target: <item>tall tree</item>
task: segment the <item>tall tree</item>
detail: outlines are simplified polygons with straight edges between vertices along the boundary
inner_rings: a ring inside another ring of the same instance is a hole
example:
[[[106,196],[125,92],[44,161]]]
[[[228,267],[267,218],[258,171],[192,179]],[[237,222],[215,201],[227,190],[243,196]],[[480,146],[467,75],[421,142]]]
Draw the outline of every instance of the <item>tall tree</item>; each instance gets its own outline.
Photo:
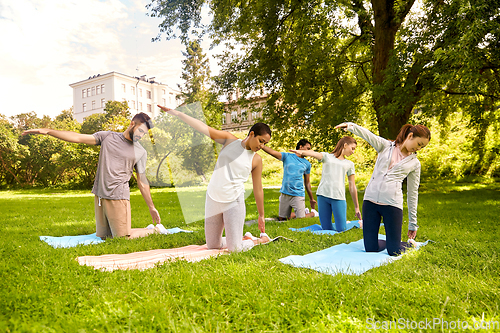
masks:
[[[222,70],[218,80],[222,90],[231,90],[236,85],[248,92],[261,83],[270,93],[267,115],[276,128],[282,129],[293,124],[307,128],[323,128],[322,135],[328,135],[334,123],[359,117],[360,111],[368,109],[373,115],[382,136],[394,138],[402,125],[407,122],[415,109],[429,111],[419,104],[424,97],[440,95],[451,97],[475,96],[482,100],[485,96],[495,102],[499,99],[498,86],[500,62],[498,43],[500,34],[499,16],[500,0],[371,0],[318,0],[308,1],[294,0],[246,1],[224,0],[153,0],[148,6],[151,16],[162,17],[158,39],[164,34],[169,38],[176,37],[174,28],[178,28],[181,38],[186,40],[193,28],[206,28],[215,44],[225,43],[231,46],[221,57]],[[201,13],[203,5],[208,5],[214,14],[208,27],[202,26]]]
[[[181,52],[185,58],[182,62],[183,66],[181,77],[184,81],[184,85],[178,85],[183,95],[185,104],[190,104],[199,101],[204,102],[208,96],[208,87],[210,79],[210,72],[209,61],[205,54],[204,54],[199,40],[195,40],[193,41],[188,41],[186,47],[186,51]]]

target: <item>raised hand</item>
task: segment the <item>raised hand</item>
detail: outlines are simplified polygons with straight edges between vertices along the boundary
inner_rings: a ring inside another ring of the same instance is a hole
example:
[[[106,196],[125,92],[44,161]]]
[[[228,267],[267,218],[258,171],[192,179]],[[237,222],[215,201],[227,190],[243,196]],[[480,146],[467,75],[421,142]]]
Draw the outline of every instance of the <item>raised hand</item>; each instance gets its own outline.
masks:
[[[342,130],[347,131],[347,125],[348,127],[347,123],[342,123],[340,124],[336,126],[335,125],[335,129],[344,129]]]
[[[42,128],[40,129],[34,129],[28,130],[23,132],[22,135],[34,134],[38,134],[47,135],[50,130],[51,129]]]
[[[162,111],[172,115],[177,116],[180,112],[176,110],[172,109],[159,105],[157,105]]]

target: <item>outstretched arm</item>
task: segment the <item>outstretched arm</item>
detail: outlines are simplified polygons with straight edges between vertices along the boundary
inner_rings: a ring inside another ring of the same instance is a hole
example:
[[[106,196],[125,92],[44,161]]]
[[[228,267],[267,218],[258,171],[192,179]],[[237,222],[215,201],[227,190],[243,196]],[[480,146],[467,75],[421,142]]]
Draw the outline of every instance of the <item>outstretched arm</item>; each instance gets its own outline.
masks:
[[[139,189],[149,209],[150,214],[153,220],[156,224],[161,223],[161,219],[159,213],[155,207],[151,196],[149,184],[145,174],[143,174],[137,173],[137,181]]]
[[[348,177],[349,187],[349,191],[354,204],[355,211],[355,215],[360,221],[362,218],[359,206],[357,189],[355,183],[355,175],[353,174],[349,176]]]
[[[96,138],[92,135],[86,134],[82,134],[70,131],[64,131],[42,128],[40,129],[34,129],[28,130],[22,133],[22,135],[34,134],[49,135],[54,137],[68,142],[77,143],[82,143],[92,145],[96,145]]]
[[[185,114],[179,111],[164,107],[164,106],[157,105],[161,110],[169,114],[177,117],[185,123],[190,126],[197,131],[209,137],[215,141],[221,144],[226,145],[228,140],[236,140],[237,138],[229,132],[217,130],[207,125],[201,121]]]
[[[281,161],[282,160],[282,156],[281,153],[274,150],[266,146],[265,146],[261,149],[263,150],[270,155]]]
[[[310,174],[304,174],[304,183],[305,189],[308,195],[309,196],[311,209],[315,209],[317,201],[314,198],[312,193],[312,189],[310,181]]]
[[[298,155],[299,156],[308,156],[313,157],[319,160],[322,160],[323,158],[323,154],[316,152],[312,150],[296,150],[290,149],[289,151],[294,153]]]
[[[407,200],[409,220],[408,231],[408,238],[413,239],[416,237],[417,232],[418,228],[417,219],[418,194],[418,190],[420,182],[420,178],[421,168],[420,163],[417,168],[413,171],[408,174],[407,179]]]
[[[258,226],[261,232],[261,233],[265,233],[265,223],[264,200],[264,196],[262,184],[262,158],[257,154],[255,154],[252,161],[252,172],[253,190],[257,208],[258,212]]]

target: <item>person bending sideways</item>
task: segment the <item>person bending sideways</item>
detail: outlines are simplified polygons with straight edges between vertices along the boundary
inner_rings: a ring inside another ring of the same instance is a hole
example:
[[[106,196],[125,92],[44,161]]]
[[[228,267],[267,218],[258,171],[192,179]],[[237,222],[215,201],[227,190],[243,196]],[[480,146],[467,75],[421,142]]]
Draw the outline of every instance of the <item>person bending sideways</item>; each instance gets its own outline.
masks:
[[[422,125],[413,126],[408,123],[402,127],[395,141],[391,141],[376,135],[361,126],[349,122],[340,124],[335,127],[343,129],[359,136],[365,140],[377,151],[378,155],[372,176],[364,194],[363,208],[364,224],[363,231],[365,251],[370,252],[378,252],[387,248],[389,255],[393,256],[402,253],[408,248],[415,245],[415,239],[418,227],[417,220],[418,191],[420,180],[421,165],[417,157],[416,153],[427,145],[432,137],[428,128]],[[402,182],[407,177],[407,199],[409,220],[408,233],[409,242],[401,242],[401,237],[403,217],[403,203]],[[377,239],[382,218],[384,223],[386,234],[386,241]]]
[[[314,199],[311,188],[310,179],[311,164],[303,157],[294,153],[278,152],[264,145],[262,149],[270,155],[283,162],[283,167],[284,171],[283,175],[282,186],[280,190],[279,207],[279,220],[284,220],[297,217],[297,218],[312,217],[319,216],[315,209],[316,203]],[[296,150],[310,150],[311,146],[310,142],[302,138],[296,145]],[[310,199],[311,212],[306,212],[305,197],[304,187]],[[293,207],[294,213],[292,212]]]
[[[271,131],[268,125],[261,123],[257,123],[252,126],[246,138],[242,141],[228,132],[214,129],[200,121],[181,112],[158,105],[158,107],[169,114],[178,118],[197,131],[207,136],[223,146],[216,163],[215,169],[208,186],[206,195],[205,212],[205,234],[208,249],[216,249],[227,248],[230,252],[248,250],[256,244],[270,242],[269,238],[265,233],[264,196],[261,178],[262,174],[262,159],[256,152],[264,147],[271,138]],[[243,239],[243,231],[246,212],[244,197],[244,183],[252,173],[253,190],[258,212],[258,225],[261,232],[261,237],[254,240],[247,238]],[[224,230],[226,237],[221,237]]]
[[[361,214],[359,208],[357,189],[355,183],[355,172],[354,163],[346,158],[354,153],[357,143],[352,137],[346,136],[339,140],[335,148],[332,153],[323,152],[321,153],[310,150],[291,150],[301,156],[311,156],[322,162],[322,176],[316,193],[318,201],[319,218],[323,230],[334,230],[332,222],[332,213],[335,221],[335,230],[340,232],[346,230],[347,214],[347,206],[345,196],[345,178],[347,174],[349,185],[349,189],[354,205],[356,218],[361,219]]]
[[[164,231],[164,227],[160,224],[161,220],[160,216],[154,205],[151,195],[148,181],[145,175],[147,155],[146,151],[138,142],[149,129],[153,127],[150,117],[144,113],[139,113],[134,116],[128,128],[122,133],[107,131],[102,131],[91,134],[82,134],[70,131],[63,131],[48,129],[33,129],[25,131],[23,135],[35,134],[48,135],[69,142],[101,146],[96,174],[92,192],[95,196],[94,201],[95,205],[96,235],[103,239],[117,237],[137,238],[146,236],[152,233]],[[153,221],[157,223],[159,228],[131,228],[131,214],[129,181],[135,168],[136,170],[138,187],[148,207]]]

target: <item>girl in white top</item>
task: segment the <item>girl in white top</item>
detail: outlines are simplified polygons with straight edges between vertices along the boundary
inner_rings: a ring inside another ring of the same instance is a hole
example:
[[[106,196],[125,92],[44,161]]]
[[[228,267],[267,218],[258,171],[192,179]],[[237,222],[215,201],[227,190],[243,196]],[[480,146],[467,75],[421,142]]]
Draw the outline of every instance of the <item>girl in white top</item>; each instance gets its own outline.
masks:
[[[271,138],[271,131],[268,125],[261,123],[257,123],[252,126],[247,137],[243,141],[237,138],[229,132],[217,130],[208,126],[202,122],[181,112],[158,105],[160,109],[178,118],[201,133],[206,135],[223,146],[216,163],[215,169],[207,189],[205,209],[205,233],[208,249],[214,249],[227,248],[230,252],[250,249],[256,244],[269,241],[269,237],[265,234],[264,197],[261,178],[262,172],[262,158],[256,152],[261,149]],[[248,237],[243,238],[243,230],[245,218],[244,185],[248,178],[252,173],[253,189],[258,212],[258,225],[262,236],[254,241]],[[225,228],[226,238],[221,236]]]
[[[402,127],[395,141],[391,141],[378,136],[366,129],[353,123],[344,123],[336,126],[359,136],[366,140],[378,153],[377,159],[371,179],[365,191],[363,206],[364,225],[363,229],[365,250],[369,252],[377,252],[386,249],[390,255],[396,255],[405,251],[414,241],[418,227],[417,220],[418,186],[419,188],[421,166],[415,153],[428,144],[431,137],[429,129],[422,125],[413,126],[408,123]],[[409,220],[408,235],[409,243],[401,242],[401,234],[403,215],[403,203],[402,182],[407,177],[407,196]],[[378,233],[382,217],[386,232],[386,241],[378,240]]]
[[[323,230],[331,230],[342,231],[346,230],[346,222],[347,206],[345,196],[345,178],[347,174],[349,185],[349,190],[354,204],[356,218],[361,219],[356,186],[355,183],[355,172],[354,163],[344,158],[352,155],[357,145],[356,141],[351,136],[346,136],[340,139],[332,153],[323,152],[319,153],[312,150],[290,150],[301,156],[311,156],[323,163],[321,180],[316,192],[320,222]],[[333,228],[332,219],[332,212],[335,222],[335,229]]]

